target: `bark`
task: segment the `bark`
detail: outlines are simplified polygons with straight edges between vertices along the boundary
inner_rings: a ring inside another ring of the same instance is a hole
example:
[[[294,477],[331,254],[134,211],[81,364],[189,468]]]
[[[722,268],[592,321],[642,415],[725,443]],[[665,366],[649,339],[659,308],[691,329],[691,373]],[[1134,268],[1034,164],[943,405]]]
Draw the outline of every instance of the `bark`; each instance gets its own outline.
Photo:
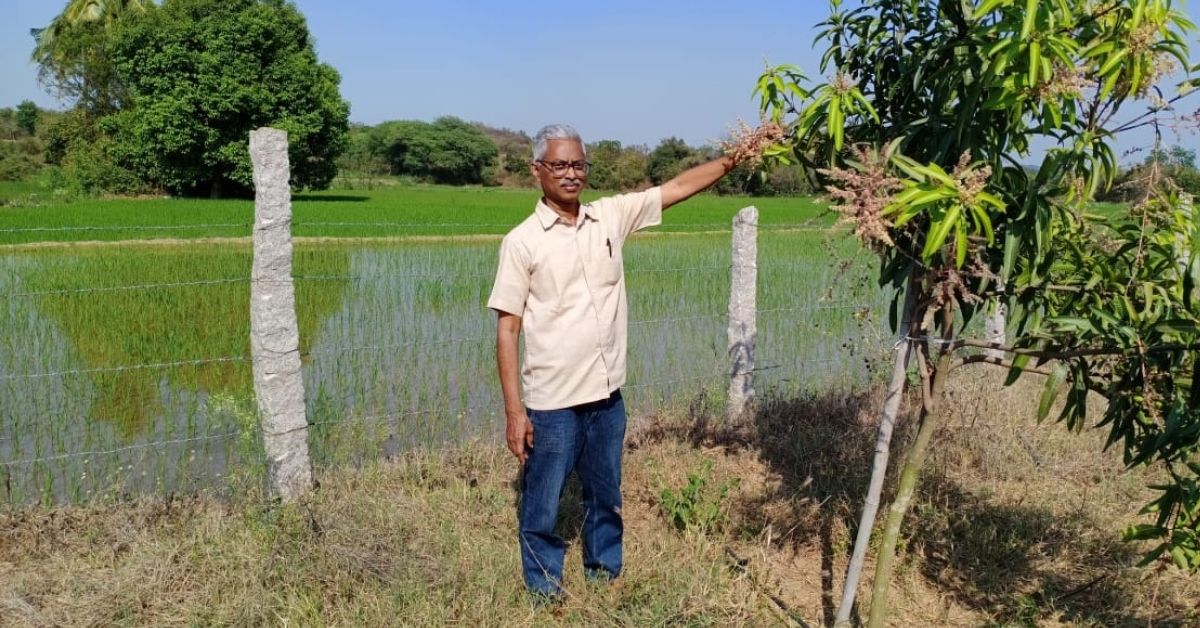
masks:
[[[870,479],[851,559],[848,565],[841,598],[835,618],[835,626],[848,626],[879,506],[890,453],[890,443],[906,385],[908,364],[912,353],[912,341],[908,340],[915,303],[914,288],[911,282],[905,296],[902,319],[899,331],[900,340],[896,346],[894,368],[881,413]]]
[[[888,609],[887,597],[894,569],[895,551],[902,523],[910,505],[927,455],[929,443],[941,420],[943,409],[940,401],[949,369],[950,355],[947,351],[941,355],[932,373],[932,384],[924,387],[922,411],[917,437],[907,454],[895,500],[890,507],[879,551],[873,589],[868,628],[882,628],[886,620]]]

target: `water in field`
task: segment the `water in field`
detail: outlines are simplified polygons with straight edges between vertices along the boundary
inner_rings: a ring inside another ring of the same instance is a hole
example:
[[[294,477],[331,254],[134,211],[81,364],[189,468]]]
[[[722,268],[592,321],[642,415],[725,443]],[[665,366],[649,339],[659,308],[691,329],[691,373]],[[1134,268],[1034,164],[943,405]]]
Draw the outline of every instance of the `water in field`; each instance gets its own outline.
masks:
[[[70,500],[125,493],[183,491],[222,486],[259,459],[249,351],[249,246],[188,244],[77,247],[6,252],[0,260],[0,501]],[[294,270],[312,449],[317,465],[351,464],[408,449],[467,438],[495,438],[503,430],[494,358],[494,316],[484,308],[494,272],[498,240],[377,245],[329,244],[297,246]],[[873,258],[854,259],[855,245],[807,233],[763,231],[759,244],[758,342],[755,387],[760,394],[786,395],[800,390],[863,385],[886,342],[886,297],[868,281]],[[633,414],[720,408],[728,382],[725,331],[730,272],[729,234],[636,237],[625,249],[631,320],[627,402]]]

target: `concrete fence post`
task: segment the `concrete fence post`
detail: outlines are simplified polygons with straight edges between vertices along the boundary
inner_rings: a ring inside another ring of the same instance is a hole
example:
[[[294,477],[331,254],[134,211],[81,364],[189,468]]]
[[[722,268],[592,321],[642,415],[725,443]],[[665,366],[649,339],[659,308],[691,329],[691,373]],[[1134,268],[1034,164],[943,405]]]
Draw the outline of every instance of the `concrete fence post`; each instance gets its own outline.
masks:
[[[731,364],[731,378],[729,390],[728,417],[734,420],[741,418],[746,412],[754,397],[752,385],[755,365],[757,259],[757,230],[758,210],[751,206],[741,210],[733,219],[732,252],[732,275],[728,321],[728,351]]]
[[[267,457],[271,492],[285,501],[291,501],[312,487],[312,472],[308,453],[306,408],[299,350],[299,336],[292,271],[290,172],[286,131],[270,128],[260,128],[250,133],[250,148],[255,189],[255,216],[253,234],[253,261],[251,277],[251,346],[254,385]]]
[[[999,295],[989,304],[990,310],[985,321],[985,342],[1003,346],[1007,343],[1006,329],[1007,325],[1007,308],[1003,301],[1004,284],[999,282]],[[1005,352],[1000,349],[990,348],[985,350],[985,355],[1002,361],[1006,356]]]

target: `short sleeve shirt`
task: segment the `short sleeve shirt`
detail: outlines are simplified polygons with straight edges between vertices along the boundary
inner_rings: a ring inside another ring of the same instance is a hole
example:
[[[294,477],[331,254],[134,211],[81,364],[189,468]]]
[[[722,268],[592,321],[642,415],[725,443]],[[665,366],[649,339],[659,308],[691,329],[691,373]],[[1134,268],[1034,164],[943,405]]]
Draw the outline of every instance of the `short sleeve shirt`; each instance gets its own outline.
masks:
[[[604,399],[626,382],[627,308],[622,252],[627,236],[641,229],[661,224],[662,207],[661,190],[657,187],[642,192],[610,196],[581,206],[575,225],[570,225],[540,200],[532,215],[508,233],[501,244],[498,268],[488,308],[521,316],[526,350],[521,370],[524,405],[533,410],[555,410]]]

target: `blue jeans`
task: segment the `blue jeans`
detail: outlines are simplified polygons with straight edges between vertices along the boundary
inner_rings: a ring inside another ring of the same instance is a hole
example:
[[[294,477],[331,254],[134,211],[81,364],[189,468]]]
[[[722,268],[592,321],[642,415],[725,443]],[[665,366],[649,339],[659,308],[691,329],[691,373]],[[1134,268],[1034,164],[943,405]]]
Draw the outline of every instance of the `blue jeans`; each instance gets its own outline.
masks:
[[[555,532],[561,496],[568,476],[574,470],[579,474],[584,512],[582,535],[584,573],[591,578],[613,579],[619,575],[622,566],[621,469],[626,413],[620,392],[616,391],[607,399],[559,410],[526,410],[534,430],[534,442],[522,471],[522,493],[519,506],[519,537],[524,581],[530,593],[560,596],[565,543]]]

